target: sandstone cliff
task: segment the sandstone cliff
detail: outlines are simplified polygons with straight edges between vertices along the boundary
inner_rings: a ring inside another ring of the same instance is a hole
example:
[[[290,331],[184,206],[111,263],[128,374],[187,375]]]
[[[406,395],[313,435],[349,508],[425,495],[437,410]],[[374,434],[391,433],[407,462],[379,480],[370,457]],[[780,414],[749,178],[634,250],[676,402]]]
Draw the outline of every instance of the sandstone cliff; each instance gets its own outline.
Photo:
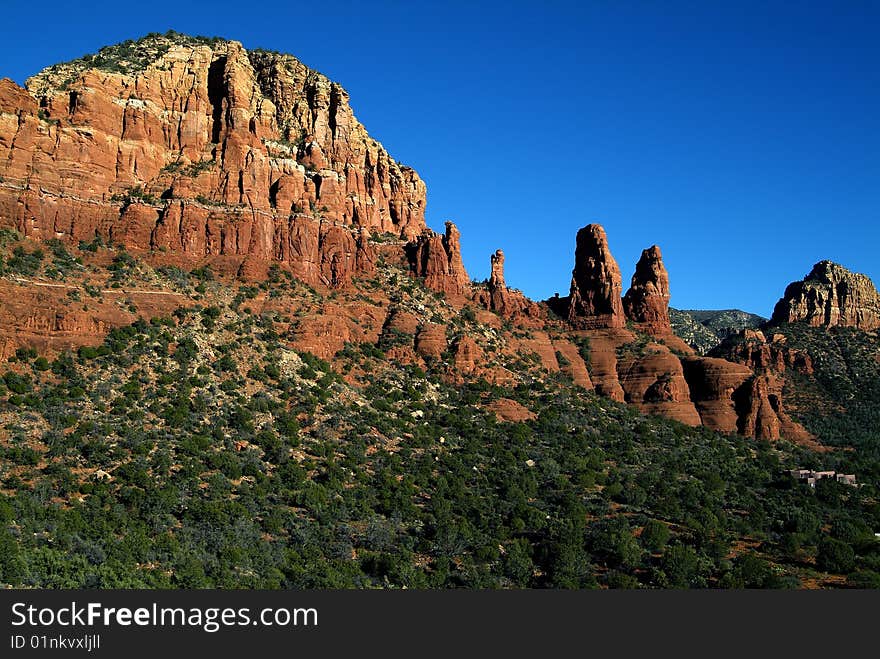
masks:
[[[873,283],[867,276],[851,272],[842,266],[827,260],[816,264],[804,280],[790,284],[775,307],[771,321],[775,323],[804,321],[813,326],[843,326],[869,330],[880,328],[880,296]]]
[[[338,285],[370,265],[357,230],[392,234],[411,240],[424,232],[425,186],[416,172],[395,162],[354,117],[345,89],[288,55],[245,50],[239,42],[153,35],[127,47],[50,68],[28,80],[26,91],[7,79],[0,82],[0,223],[34,239],[58,238],[73,244],[95,238],[124,243],[129,249],[166,250],[194,259],[224,255],[282,262],[307,282]]]
[[[76,251],[82,243],[120,246],[160,266],[213,266],[220,275],[265,282],[279,273],[321,289],[296,299],[262,292],[252,302],[256,314],[278,315],[279,335],[300,350],[331,360],[342,351],[364,350],[400,364],[436,369],[454,383],[478,378],[502,386],[528,384],[563,371],[578,386],[686,423],[773,439],[799,433],[783,412],[781,372],[762,368],[762,363],[781,359],[771,347],[736,356],[749,365],[699,358],[671,332],[668,309],[671,285],[658,246],[644,250],[626,296],[622,297],[622,277],[602,227],[593,223],[578,231],[570,294],[538,305],[507,285],[501,249],[490,257],[491,274],[484,285],[472,285],[462,260],[460,232],[451,221],[440,235],[424,225],[426,188],[415,172],[396,163],[355,118],[343,88],[288,55],[246,50],[235,41],[152,35],[138,42],[104,49],[97,55],[50,68],[29,80],[25,90],[8,80],[0,81],[0,229],[14,229],[28,248],[52,239]],[[114,327],[203,302],[201,293],[147,288],[134,276],[127,289],[101,288],[98,301],[66,310],[82,291],[94,291],[114,249],[105,250],[75,286],[34,279],[0,281],[0,339],[5,356],[24,344],[56,351],[94,343]],[[870,295],[836,287],[832,307],[848,322],[872,323]],[[397,278],[401,268],[439,296]]]
[[[771,372],[781,376],[790,368],[805,375],[811,375],[813,371],[812,359],[808,353],[802,350],[789,348],[786,337],[780,333],[771,334],[769,340],[763,331],[747,329],[732,337],[713,350],[710,354],[746,365],[756,372]]]

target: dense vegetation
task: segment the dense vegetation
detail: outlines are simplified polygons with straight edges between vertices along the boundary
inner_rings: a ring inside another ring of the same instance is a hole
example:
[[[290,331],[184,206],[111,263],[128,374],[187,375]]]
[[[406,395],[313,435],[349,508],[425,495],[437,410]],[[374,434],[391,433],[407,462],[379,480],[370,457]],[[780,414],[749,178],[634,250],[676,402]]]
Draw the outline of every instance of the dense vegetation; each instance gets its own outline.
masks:
[[[880,546],[872,534],[880,525],[876,473],[865,469],[860,489],[824,481],[814,490],[791,479],[786,469],[848,459],[844,453],[820,456],[784,443],[774,445],[649,417],[579,389],[559,375],[546,375],[511,389],[478,380],[448,385],[442,361],[429,362],[427,370],[387,358],[408,338],[391,333],[378,343],[348,344],[332,364],[290,348],[276,313],[254,314],[248,302],[259,293],[310,299],[320,294],[278,276],[259,287],[226,285],[207,270],[152,269],[121,251],[104,266],[108,285],[149,275],[202,297],[198,306],[111,331],[104,344],[51,358],[23,348],[11,358],[0,384],[0,583],[34,587],[221,587],[225,588],[426,587],[792,587],[816,585],[880,585]],[[390,275],[396,299],[418,298],[429,318],[448,312],[409,277]],[[517,401],[537,413],[528,423],[501,423],[485,408],[500,396]],[[53,267],[44,253],[33,267],[29,248],[16,258],[15,273]],[[449,331],[478,331],[473,314],[458,314]]]
[[[787,405],[799,420],[826,445],[855,450],[837,452],[840,468],[857,472],[873,482],[880,482],[880,339],[877,334],[846,327],[819,328],[809,327],[801,322],[774,327],[773,331],[785,334],[790,346],[806,351],[812,358],[814,374],[809,376],[793,371],[787,374],[785,394]]]
[[[725,339],[746,328],[755,328],[761,325],[766,319],[751,313],[738,310],[678,310],[670,307],[669,311],[670,321],[674,332],[700,354],[705,354],[717,346]]]
[[[97,53],[84,55],[74,60],[50,66],[34,78],[42,80],[40,87],[65,89],[71,84],[87,69],[96,69],[113,73],[132,74],[140,72],[163,55],[174,45],[187,45],[191,46],[206,45],[213,46],[224,40],[219,37],[192,36],[169,30],[164,33],[150,33],[136,40],[129,40],[101,48]]]

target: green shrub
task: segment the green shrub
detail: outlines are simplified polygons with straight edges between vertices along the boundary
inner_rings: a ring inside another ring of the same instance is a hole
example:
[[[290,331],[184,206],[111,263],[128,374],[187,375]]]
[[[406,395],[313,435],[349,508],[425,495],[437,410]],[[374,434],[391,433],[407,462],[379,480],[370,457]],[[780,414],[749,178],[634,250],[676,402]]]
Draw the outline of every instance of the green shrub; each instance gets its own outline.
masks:
[[[819,544],[816,559],[817,567],[824,571],[844,574],[848,573],[853,569],[855,561],[855,553],[852,547],[845,542],[831,537],[823,537]]]

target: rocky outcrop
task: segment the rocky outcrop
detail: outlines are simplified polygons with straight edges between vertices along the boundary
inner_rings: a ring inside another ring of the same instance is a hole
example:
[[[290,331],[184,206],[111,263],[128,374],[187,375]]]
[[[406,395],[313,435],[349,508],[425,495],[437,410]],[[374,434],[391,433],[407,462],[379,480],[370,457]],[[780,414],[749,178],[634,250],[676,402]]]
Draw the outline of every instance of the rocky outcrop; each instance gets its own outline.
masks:
[[[623,307],[626,317],[636,323],[642,324],[650,334],[671,333],[671,328],[668,311],[670,296],[669,277],[662,260],[660,248],[655,245],[643,251],[632,278],[631,285],[623,299]]]
[[[741,330],[739,335],[728,340],[712,351],[711,355],[743,364],[758,373],[772,372],[777,375],[783,375],[787,369],[792,369],[805,375],[812,375],[813,365],[811,356],[802,350],[789,348],[785,335],[778,333],[772,334],[769,340],[762,330]]]
[[[574,335],[589,345],[589,378],[597,393],[633,405],[645,413],[666,416],[690,425],[702,425],[717,430],[773,440],[783,437],[796,441],[809,441],[810,435],[784,412],[782,404],[783,370],[769,368],[770,363],[809,372],[811,366],[808,355],[785,349],[779,336],[769,345],[760,332],[747,331],[749,339],[727,357],[741,363],[718,358],[695,357],[693,349],[672,332],[669,314],[670,284],[659,247],[653,246],[643,251],[625,298],[620,298],[621,282],[620,271],[608,247],[607,237],[601,226],[592,223],[578,231],[574,270],[570,296],[547,300],[546,304],[565,321]]]
[[[772,374],[757,374],[743,387],[735,393],[739,421],[737,430],[741,434],[758,438],[772,440],[783,437],[791,441],[806,442],[812,439],[811,434],[784,411],[782,400],[784,380]]]
[[[500,313],[502,315],[511,315],[520,309],[522,300],[518,300],[514,301],[510,292],[507,287],[504,274],[504,267],[505,257],[502,250],[498,248],[490,257],[490,262],[491,272],[487,285],[489,296],[489,308]]]
[[[716,358],[702,358],[695,357],[682,360],[684,374],[690,390],[692,399],[701,417],[703,425],[722,432],[734,433],[738,431],[738,416],[734,398],[735,392],[754,375],[748,367]]]
[[[557,350],[546,331],[536,330],[530,332],[525,336],[509,338],[509,347],[522,357],[533,355],[537,356],[537,362],[543,370],[552,373],[558,372],[561,368],[557,358]]]
[[[454,223],[447,221],[445,235],[441,235],[429,230],[407,245],[411,274],[424,279],[425,286],[432,290],[454,297],[463,295],[469,289],[470,281],[461,259],[460,233]]]
[[[541,306],[528,299],[521,291],[508,288],[505,279],[504,270],[505,256],[502,250],[498,248],[490,257],[490,276],[484,287],[478,287],[474,289],[473,300],[479,305],[496,313],[507,320],[515,320],[531,327],[540,327],[547,316]]]
[[[786,289],[784,295],[775,306],[771,322],[777,323],[805,321],[811,326],[822,327],[840,326],[853,327],[868,331],[880,328],[880,296],[873,283],[867,276],[851,272],[842,266],[827,260],[816,264],[804,280],[790,284]]]
[[[430,323],[426,323],[419,326],[415,340],[415,349],[417,354],[426,359],[440,359],[447,349],[447,344],[446,329],[444,325]]]
[[[50,356],[85,345],[98,345],[102,343],[107,332],[113,328],[129,324],[140,318],[145,319],[170,315],[175,309],[193,304],[186,296],[164,291],[145,290],[99,289],[100,298],[89,298],[86,303],[73,304],[70,295],[79,293],[80,287],[61,283],[20,283],[3,279],[0,283],[0,358],[8,358],[19,346],[33,347],[45,355]]]
[[[589,390],[593,390],[593,385],[588,368],[577,346],[569,341],[560,339],[553,339],[553,347],[557,354],[557,359],[560,369],[570,377],[573,383],[585,389]]]
[[[500,398],[490,402],[485,408],[494,414],[499,422],[523,422],[537,418],[536,414],[516,401],[506,398]]]
[[[474,339],[467,335],[463,335],[456,340],[453,351],[453,366],[458,373],[469,375],[477,371],[479,365],[485,354]]]
[[[662,260],[660,248],[655,245],[642,252],[631,281],[631,286],[623,299],[623,308],[627,319],[635,324],[636,329],[649,335],[660,341],[672,350],[680,354],[687,355],[693,354],[693,348],[677,336],[672,330],[669,313],[670,287],[668,274]]]
[[[783,380],[772,373],[755,373],[747,366],[716,358],[700,357],[683,358],[684,373],[694,402],[704,425],[716,430],[770,440],[784,438],[798,442],[810,441],[811,437],[807,431],[784,412],[782,401]]]
[[[414,171],[397,164],[354,117],[344,89],[288,55],[246,50],[239,43],[153,35],[131,46],[135,51],[110,62],[111,48],[105,56],[54,66],[27,81],[27,91],[6,79],[0,85],[0,224],[36,239],[60,238],[73,244],[99,236],[134,250],[166,250],[194,259],[226,255],[281,262],[309,283],[342,286],[357,272],[367,272],[371,261],[359,229],[412,239],[424,232],[425,185]]]
[[[618,368],[625,401],[632,404],[645,413],[665,416],[693,426],[701,425],[702,421],[691,399],[690,390],[684,376],[682,364],[680,360],[663,346],[654,343],[643,356],[633,357],[622,360]]]
[[[497,249],[490,257],[490,262],[491,270],[490,277],[488,281],[488,286],[491,293],[502,293],[507,291],[507,288],[504,273],[504,267],[505,257],[502,249]]]
[[[589,347],[589,370],[591,381],[597,393],[619,402],[625,402],[625,394],[620,382],[617,354],[620,347],[633,342],[636,338],[632,333],[624,329],[605,329],[575,332],[581,341],[588,341]]]
[[[610,251],[604,229],[599,224],[591,224],[579,229],[576,240],[575,262],[569,296],[548,301],[549,306],[577,329],[619,328],[625,325],[621,295],[622,291],[622,280],[620,270]]]
[[[383,328],[382,336],[387,339],[394,335],[404,337],[406,337],[408,341],[412,342],[420,324],[419,318],[412,313],[398,309],[392,309],[389,313]]]
[[[385,308],[360,301],[326,302],[307,312],[301,308],[294,306],[283,297],[265,296],[249,303],[256,313],[276,312],[280,316],[292,316],[290,324],[285,333],[285,337],[293,347],[302,352],[309,352],[323,359],[331,359],[349,343],[355,344],[366,343],[374,344],[378,343],[388,324],[387,312]]]

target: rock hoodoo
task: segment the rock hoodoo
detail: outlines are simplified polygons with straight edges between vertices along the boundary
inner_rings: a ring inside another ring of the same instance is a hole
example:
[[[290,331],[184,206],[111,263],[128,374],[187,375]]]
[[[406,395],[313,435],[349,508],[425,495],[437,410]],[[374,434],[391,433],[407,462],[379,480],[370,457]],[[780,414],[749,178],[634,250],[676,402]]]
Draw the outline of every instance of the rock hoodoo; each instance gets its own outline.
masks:
[[[623,327],[625,323],[621,296],[622,290],[622,281],[620,269],[610,251],[604,229],[599,224],[590,224],[578,231],[576,241],[575,262],[569,296],[565,301],[567,319],[574,327],[585,329],[614,328]]]
[[[547,300],[548,306],[564,319],[574,333],[589,342],[591,363],[590,378],[597,392],[613,399],[628,402],[644,412],[673,418],[691,425],[702,425],[724,432],[734,432],[769,440],[785,437],[798,441],[809,441],[809,434],[785,413],[782,404],[783,370],[771,370],[764,365],[780,363],[804,371],[811,369],[807,356],[786,350],[779,341],[769,346],[760,332],[747,332],[744,348],[729,356],[740,364],[724,359],[695,356],[692,349],[672,333],[669,317],[670,284],[659,247],[653,246],[643,251],[626,297],[620,298],[621,282],[620,271],[609,250],[606,234],[600,225],[591,224],[578,231],[574,271],[570,297]]]
[[[651,333],[670,333],[671,329],[668,311],[670,296],[669,277],[662,260],[660,248],[655,245],[643,251],[632,279],[631,286],[623,299],[623,306],[626,317],[637,323],[644,324]]]
[[[524,300],[521,296],[514,296],[508,288],[505,281],[504,270],[505,257],[502,250],[498,248],[490,257],[491,272],[487,287],[489,294],[489,305],[492,310],[498,311],[502,315],[514,313],[522,308]]]
[[[825,260],[816,264],[804,280],[792,283],[787,287],[783,296],[776,305],[771,319],[774,323],[805,321],[810,325],[818,327],[845,326],[868,330],[880,329],[880,295],[871,280],[865,275],[854,273],[835,263]]]
[[[531,327],[542,326],[546,317],[546,310],[536,303],[527,298],[520,290],[507,288],[504,271],[505,256],[502,250],[498,248],[490,257],[490,276],[484,286],[479,286],[474,289],[472,299],[479,305],[488,309],[509,320],[515,320]]]
[[[507,288],[504,275],[504,264],[505,258],[502,250],[498,249],[490,257],[491,272],[488,284],[490,292],[494,294],[496,292],[506,292]]]

